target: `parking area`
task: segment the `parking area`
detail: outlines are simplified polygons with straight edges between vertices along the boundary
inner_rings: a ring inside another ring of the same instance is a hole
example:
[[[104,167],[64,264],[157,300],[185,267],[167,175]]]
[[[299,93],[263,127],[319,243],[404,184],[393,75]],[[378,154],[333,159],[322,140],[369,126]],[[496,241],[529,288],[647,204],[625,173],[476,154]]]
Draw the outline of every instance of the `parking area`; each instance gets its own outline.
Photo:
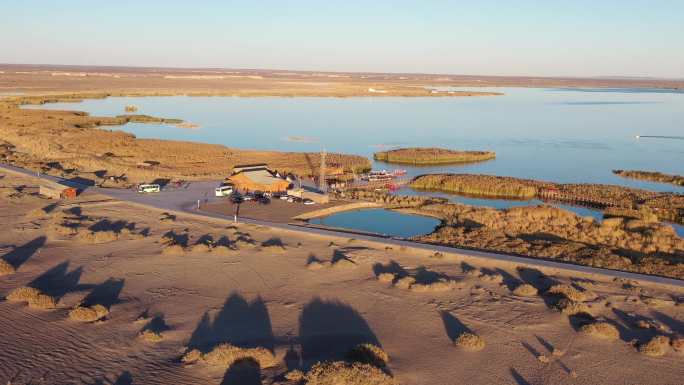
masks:
[[[269,204],[265,204],[254,201],[246,201],[239,204],[235,204],[227,197],[225,198],[217,198],[201,206],[201,210],[230,216],[234,215],[239,205],[239,217],[263,220],[272,222],[285,223],[291,222],[293,217],[308,212],[341,205],[348,203],[343,201],[331,201],[325,204],[304,205],[303,203],[293,203],[278,199],[271,199]]]

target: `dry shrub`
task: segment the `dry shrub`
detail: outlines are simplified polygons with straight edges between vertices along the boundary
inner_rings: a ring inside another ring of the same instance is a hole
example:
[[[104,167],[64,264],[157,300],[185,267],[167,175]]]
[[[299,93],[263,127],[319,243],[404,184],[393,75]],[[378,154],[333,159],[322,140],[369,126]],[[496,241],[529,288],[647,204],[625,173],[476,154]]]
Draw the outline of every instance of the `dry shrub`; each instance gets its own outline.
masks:
[[[147,342],[154,343],[160,342],[163,338],[162,334],[159,332],[153,330],[147,329],[140,332],[139,337]]]
[[[580,291],[574,287],[570,285],[562,284],[557,284],[552,286],[551,286],[547,292],[549,294],[554,294],[563,296],[572,301],[579,302],[584,302],[587,298],[586,292]]]
[[[181,359],[182,362],[187,363],[193,363],[198,361],[202,359],[202,354],[198,349],[194,349],[185,353]]]
[[[469,332],[464,332],[458,336],[458,337],[454,342],[455,346],[463,348],[467,350],[474,351],[480,351],[485,347],[485,343],[484,339],[477,335]]]
[[[450,280],[446,280],[442,279],[431,283],[421,284],[423,283],[415,283],[410,286],[410,290],[416,292],[439,292],[444,291],[453,290],[457,285],[456,281]]]
[[[51,296],[44,294],[39,294],[38,296],[29,301],[28,300],[28,305],[33,308],[46,309],[53,309],[57,307],[57,302],[55,298]]]
[[[306,265],[307,269],[312,270],[312,271],[319,270],[327,266],[327,264],[321,261],[317,260],[312,260]]]
[[[265,251],[277,253],[282,253],[286,251],[286,247],[283,245],[278,243],[274,243],[272,244],[263,244],[259,247],[261,251]]]
[[[396,385],[397,383],[394,379],[375,366],[361,363],[348,363],[340,361],[334,362],[320,362],[314,365],[304,377],[306,385]]]
[[[212,249],[209,244],[203,243],[198,243],[194,245],[193,245],[191,249],[191,252],[196,253],[207,253],[212,251]]]
[[[73,309],[69,312],[69,317],[71,320],[85,322],[93,322],[101,319],[105,317],[109,314],[109,310],[105,307],[98,304],[90,306],[78,306]]]
[[[162,254],[167,255],[180,255],[184,254],[184,248],[179,244],[171,244],[163,247],[162,252]]]
[[[89,231],[77,232],[78,240],[83,242],[92,243],[105,243],[115,241],[119,239],[119,234],[114,231],[110,230],[104,231],[95,231],[97,232]]]
[[[518,286],[512,291],[514,295],[518,296],[529,297],[534,296],[538,294],[538,290],[533,286],[529,284],[525,283]]]
[[[410,276],[406,276],[397,280],[395,284],[396,287],[404,289],[409,289],[415,282],[415,278]]]
[[[330,265],[333,267],[338,268],[353,268],[357,267],[357,264],[349,259],[345,258],[340,258]]]
[[[10,301],[22,302],[26,302],[30,307],[44,309],[52,309],[56,307],[57,303],[56,299],[48,295],[44,294],[38,289],[31,287],[20,287],[12,291],[7,295],[6,299]]]
[[[684,336],[678,336],[680,335],[673,337],[671,340],[671,345],[673,349],[677,352],[684,353]]]
[[[271,351],[262,347],[250,348],[242,348],[226,343],[222,343],[213,348],[210,352],[204,354],[195,349],[188,352],[183,356],[182,361],[188,363],[200,360],[211,365],[223,365],[228,366],[240,360],[249,358],[255,360],[261,368],[268,368],[277,365],[277,360]]]
[[[223,255],[227,255],[232,254],[236,251],[225,245],[217,245],[212,248],[212,253]]]
[[[650,340],[646,343],[639,345],[638,350],[641,353],[648,356],[657,357],[665,355],[669,348],[670,342],[669,337],[662,335],[656,335]]]
[[[482,280],[486,282],[497,283],[503,283],[504,279],[502,275],[498,273],[493,273],[495,274],[482,274],[478,277]]]
[[[364,343],[358,345],[348,352],[347,357],[349,360],[373,365],[379,367],[384,367],[389,361],[389,355],[381,348],[373,344],[368,343]]]
[[[20,287],[11,291],[6,297],[7,300],[12,301],[17,301],[17,302],[21,301],[28,302],[32,298],[34,298],[41,294],[41,291],[35,288],[31,287]]]
[[[300,370],[296,370],[296,369],[289,372],[288,372],[284,375],[285,379],[291,382],[299,383],[303,381],[305,377],[305,374]]]
[[[379,281],[385,283],[392,283],[395,279],[396,278],[395,274],[386,272],[385,272],[377,275],[378,282]]]
[[[5,275],[12,274],[17,271],[16,270],[11,264],[2,259],[0,259],[0,276]]]
[[[591,314],[589,307],[584,303],[580,302],[576,302],[566,298],[563,298],[557,302],[555,306],[559,310],[564,314],[569,316],[573,315],[582,314]]]
[[[581,332],[594,337],[598,338],[611,340],[615,340],[619,338],[619,332],[617,328],[612,324],[607,322],[601,321],[590,323],[583,326],[580,329]]]

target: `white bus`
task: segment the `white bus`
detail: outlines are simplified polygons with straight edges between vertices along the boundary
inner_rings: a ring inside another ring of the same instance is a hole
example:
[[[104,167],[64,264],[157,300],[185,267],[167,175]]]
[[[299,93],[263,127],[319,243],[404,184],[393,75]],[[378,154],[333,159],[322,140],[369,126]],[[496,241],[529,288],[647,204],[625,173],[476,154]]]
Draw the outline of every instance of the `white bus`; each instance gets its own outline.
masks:
[[[221,185],[215,189],[215,196],[217,197],[221,197],[230,196],[234,191],[233,186],[231,185]]]
[[[161,188],[159,184],[142,184],[138,186],[138,193],[155,193],[160,192]]]

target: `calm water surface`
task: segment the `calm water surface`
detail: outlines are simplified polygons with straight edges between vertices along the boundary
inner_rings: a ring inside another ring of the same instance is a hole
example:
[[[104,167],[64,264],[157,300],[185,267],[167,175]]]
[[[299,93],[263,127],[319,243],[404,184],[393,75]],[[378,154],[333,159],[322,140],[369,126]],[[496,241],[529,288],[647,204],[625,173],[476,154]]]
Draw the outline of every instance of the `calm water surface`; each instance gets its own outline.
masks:
[[[497,159],[476,164],[421,167],[406,167],[409,177],[427,173],[451,172],[478,173],[547,180],[564,183],[604,183],[662,191],[684,192],[683,187],[620,178],[612,174],[611,169],[655,170],[667,173],[684,174],[684,139],[635,138],[636,135],[684,137],[684,91],[640,89],[563,89],[495,88],[490,90],[505,92],[504,96],[479,97],[409,98],[323,98],[153,97],[136,98],[122,97],[29,107],[84,110],[94,115],[109,116],[123,114],[125,106],[131,104],[139,108],[138,113],[170,118],[179,118],[201,125],[195,131],[167,125],[129,124],[119,127],[142,138],[158,138],[222,144],[233,147],[287,151],[318,151],[322,149],[371,157],[373,152],[398,146],[438,146],[460,149],[497,151]],[[535,201],[486,200],[451,196],[453,200],[498,208],[540,203]],[[597,211],[571,208],[582,215],[601,216]],[[374,162],[375,169],[393,169],[399,166]],[[420,193],[403,188],[402,193]]]
[[[440,222],[440,221],[434,218],[423,216],[406,214],[384,209],[365,209],[338,213],[322,218],[315,218],[310,220],[309,223],[324,225],[332,227],[346,228],[407,238],[420,235],[431,233]]]

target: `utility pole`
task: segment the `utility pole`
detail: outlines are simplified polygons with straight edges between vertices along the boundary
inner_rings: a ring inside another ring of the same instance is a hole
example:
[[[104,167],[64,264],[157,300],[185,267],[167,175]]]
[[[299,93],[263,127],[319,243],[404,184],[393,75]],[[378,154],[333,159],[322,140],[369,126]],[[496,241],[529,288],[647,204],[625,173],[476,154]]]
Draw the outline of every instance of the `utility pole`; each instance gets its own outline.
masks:
[[[325,178],[326,156],[326,152],[325,148],[323,148],[320,155],[321,155],[320,175],[319,178],[319,190],[325,193],[327,190],[327,186]]]

